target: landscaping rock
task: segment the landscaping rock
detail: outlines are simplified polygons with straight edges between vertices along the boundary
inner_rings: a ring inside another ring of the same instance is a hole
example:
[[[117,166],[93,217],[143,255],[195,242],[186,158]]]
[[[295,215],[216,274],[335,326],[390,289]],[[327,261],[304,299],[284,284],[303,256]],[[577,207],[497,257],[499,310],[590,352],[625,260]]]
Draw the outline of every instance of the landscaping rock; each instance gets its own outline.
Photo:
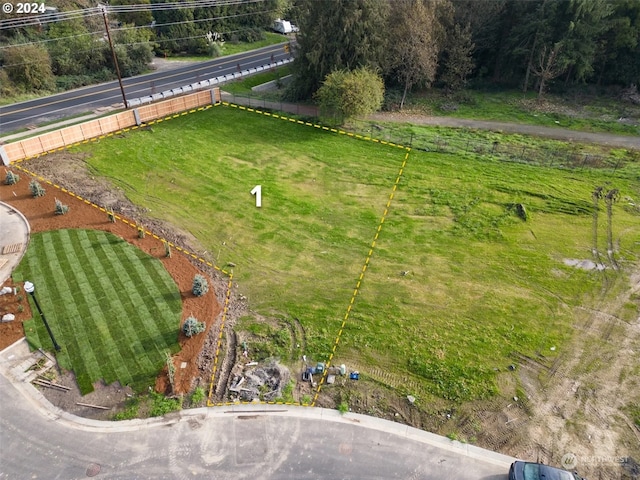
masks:
[[[3,315],[1,321],[3,322],[7,322],[14,321],[15,319],[15,315],[10,313],[8,314]]]

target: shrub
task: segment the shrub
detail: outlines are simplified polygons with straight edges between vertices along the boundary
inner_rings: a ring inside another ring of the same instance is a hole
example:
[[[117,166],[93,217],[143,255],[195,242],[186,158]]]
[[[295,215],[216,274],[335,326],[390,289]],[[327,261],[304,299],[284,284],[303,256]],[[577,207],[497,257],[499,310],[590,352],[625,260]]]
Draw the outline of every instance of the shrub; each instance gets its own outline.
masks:
[[[145,232],[144,228],[140,227],[139,227],[137,231],[138,233],[138,238],[141,238],[139,239],[145,238]]]
[[[46,192],[44,188],[42,187],[40,183],[35,180],[32,180],[29,185],[29,187],[33,197],[40,197],[44,196]]]
[[[115,414],[112,418],[112,420],[117,421],[133,419],[138,416],[140,404],[140,400],[136,397],[132,397],[126,401],[124,410]]]
[[[191,404],[192,406],[197,405],[201,403],[206,399],[206,395],[205,391],[203,387],[197,387],[194,391],[191,396]]]
[[[208,283],[206,279],[203,275],[196,274],[193,280],[192,293],[196,296],[200,297],[207,293],[209,288]]]
[[[66,214],[69,210],[68,206],[63,204],[60,200],[56,199],[55,200],[55,214],[58,215],[62,215]]]
[[[20,179],[19,175],[16,174],[9,170],[9,171],[6,172],[5,184],[10,185],[16,184]]]
[[[188,317],[183,326],[183,330],[184,334],[188,337],[192,337],[194,335],[201,333],[205,331],[206,325],[204,322],[200,322],[193,316]]]
[[[168,398],[163,395],[156,392],[151,392],[151,396],[152,404],[149,414],[151,417],[162,416],[173,411],[181,410],[182,406],[182,398]]]

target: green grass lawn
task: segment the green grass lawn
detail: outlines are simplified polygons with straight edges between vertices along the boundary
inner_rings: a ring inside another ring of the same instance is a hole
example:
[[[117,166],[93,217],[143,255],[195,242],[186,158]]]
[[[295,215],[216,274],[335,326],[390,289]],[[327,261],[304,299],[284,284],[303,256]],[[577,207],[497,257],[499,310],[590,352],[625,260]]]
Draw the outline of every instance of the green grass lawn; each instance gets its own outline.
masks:
[[[260,93],[252,91],[252,87],[275,80],[281,79],[281,78],[291,74],[291,68],[289,64],[270,71],[255,74],[248,77],[230,82],[224,85],[223,90],[236,95],[247,95],[264,97],[281,96],[279,92],[274,93],[273,91]]]
[[[26,255],[13,275],[16,281],[32,281],[36,287],[35,294],[62,350],[56,354],[60,365],[75,372],[81,392],[85,394],[92,391],[92,383],[103,380],[108,384],[116,381],[140,391],[153,383],[164,362],[164,352],[168,350],[174,353],[178,350],[178,335],[182,305],[178,288],[160,262],[112,234],[100,231],[75,229],[45,232],[33,235]],[[32,346],[53,350],[52,343],[33,303],[34,319],[24,323],[26,336]]]
[[[637,136],[640,132],[638,121],[640,117],[640,108],[629,103],[625,103],[611,97],[587,97],[568,95],[546,95],[540,103],[535,92],[524,94],[520,91],[486,91],[469,89],[447,96],[440,90],[432,89],[425,92],[410,95],[406,105],[406,109],[422,111],[432,115],[521,123],[551,127],[560,127],[569,129]],[[636,119],[635,125],[619,122],[619,118],[632,117]]]
[[[238,42],[226,41],[221,49],[221,56],[227,56],[242,53],[253,50],[290,41],[290,39],[283,35],[270,32],[264,32],[264,39],[253,42]],[[209,60],[213,57],[206,55],[196,56],[180,55],[175,56],[169,56],[165,58],[168,60],[181,60],[200,61]]]
[[[572,308],[589,300],[613,272],[587,272],[566,266],[563,260],[591,258],[591,193],[598,184],[619,189],[622,197],[640,198],[636,165],[626,165],[617,171],[553,169],[503,162],[486,155],[451,155],[413,150],[409,159],[335,355],[334,362],[380,368],[389,374],[384,378],[411,378],[410,383],[391,385],[438,398],[460,401],[490,396],[497,391],[496,376],[520,354],[552,359],[572,333]],[[107,176],[136,203],[194,235],[218,265],[234,262],[234,279],[256,313],[286,322],[297,317],[306,331],[306,355],[325,360],[330,353],[406,151],[402,149],[349,138],[307,126],[222,106],[152,126],[152,130],[138,131],[72,150],[92,153],[87,161],[97,174]],[[636,260],[640,251],[639,212],[622,200],[614,206],[614,231],[622,266]],[[262,208],[257,208],[250,192],[255,185],[262,185]],[[601,203],[600,250],[605,252],[605,212]],[[520,202],[530,214],[525,223],[510,208]],[[255,328],[244,319],[246,329]]]

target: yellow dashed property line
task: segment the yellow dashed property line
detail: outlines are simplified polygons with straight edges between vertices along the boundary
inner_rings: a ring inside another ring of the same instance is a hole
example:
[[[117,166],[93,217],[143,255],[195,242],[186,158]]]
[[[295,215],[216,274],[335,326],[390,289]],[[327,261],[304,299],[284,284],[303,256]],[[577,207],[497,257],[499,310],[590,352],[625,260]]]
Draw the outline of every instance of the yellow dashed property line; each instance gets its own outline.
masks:
[[[333,347],[322,376],[316,390],[311,406],[315,406],[321,390],[324,383],[335,352],[339,343],[345,326],[350,314],[356,298],[360,290],[361,284],[374,251],[376,243],[385,220],[388,214],[390,205],[397,187],[399,183],[407,161],[410,151],[408,147],[398,175],[392,189],[383,214],[378,225],[376,232],[363,266],[348,306],[340,329],[336,337]]]
[[[405,149],[407,152],[387,204],[387,208],[379,224],[357,284],[347,308],[343,322],[335,341],[327,366],[329,367],[358,293],[368,264],[372,255],[395,190],[400,180],[411,148],[383,140],[332,128],[315,123],[307,122],[289,117],[242,106],[228,102],[221,101],[181,113],[152,120],[130,128],[136,129],[156,124],[198,111],[203,111],[216,106],[222,105],[264,115],[269,117],[320,129],[362,140]],[[232,282],[233,272],[229,272],[153,233],[134,223],[125,220],[119,216],[114,217],[119,220],[136,229],[143,229],[146,234],[165,243],[183,253],[228,276],[229,280],[222,317],[222,324],[215,356],[208,401],[208,406],[230,406],[240,404],[249,404],[253,402],[230,402],[214,403],[210,402],[216,372],[224,325],[226,318]],[[65,192],[106,213],[107,210],[85,199],[22,167],[16,165],[17,168]],[[45,152],[52,153],[73,148],[91,142],[95,142],[123,132],[119,131],[83,140]],[[325,372],[318,387],[314,398],[311,404],[290,402],[260,402],[270,404],[314,406],[326,376],[327,370]],[[44,153],[27,157],[13,162],[15,164],[31,159],[40,158]],[[125,133],[131,129],[124,129]]]
[[[140,125],[136,125],[105,134],[102,134],[88,139],[84,139],[71,144],[58,147],[50,150],[13,161],[12,164],[17,164],[31,159],[35,159],[45,155],[70,149],[91,142],[95,142],[110,137],[124,133],[147,126],[150,126],[163,121],[193,113],[206,110],[215,106],[220,105],[220,102],[213,104],[209,104],[201,107],[162,118],[155,119],[148,122],[144,122]],[[28,172],[33,176],[38,176],[33,173]]]
[[[209,262],[187,250],[167,240],[148,230],[145,230],[143,226],[130,221],[119,215],[114,215],[114,219],[121,221],[127,225],[137,230],[140,229],[144,230],[145,235],[149,235],[156,239],[166,243],[173,248],[193,258],[202,262],[229,277],[230,273],[223,269]],[[16,161],[13,165],[18,169],[47,184],[52,186],[69,195],[95,208],[104,213],[111,214],[112,212],[59,185],[19,165],[18,166]]]
[[[314,123],[307,122],[287,116],[264,111],[257,109],[224,101],[216,105],[222,104],[221,105],[268,116],[274,118],[320,129],[341,135],[346,135],[360,140],[364,140],[404,149],[410,152],[410,147],[383,140],[370,137]],[[399,177],[403,174],[401,169]]]
[[[228,272],[223,269],[177,245],[161,237],[126,219],[119,215],[114,215],[114,218],[135,229],[143,229],[148,236],[166,243],[172,247],[186,255],[191,257],[225,274],[229,277],[221,321],[221,326],[214,360],[214,364],[209,393],[208,405],[213,406],[210,401],[218,362],[225,322],[229,306],[230,296],[232,286],[233,272]],[[16,165],[16,168],[34,177],[47,183],[77,199],[80,200],[104,213],[112,213],[106,209],[78,195],[21,166]]]
[[[227,313],[228,311],[233,278],[233,271],[229,275],[229,279],[225,296],[225,300],[222,313],[220,330],[217,343],[216,350],[214,357],[214,364],[213,366],[207,403],[208,406],[215,406],[211,401],[215,380],[216,372],[217,374],[219,356]]]

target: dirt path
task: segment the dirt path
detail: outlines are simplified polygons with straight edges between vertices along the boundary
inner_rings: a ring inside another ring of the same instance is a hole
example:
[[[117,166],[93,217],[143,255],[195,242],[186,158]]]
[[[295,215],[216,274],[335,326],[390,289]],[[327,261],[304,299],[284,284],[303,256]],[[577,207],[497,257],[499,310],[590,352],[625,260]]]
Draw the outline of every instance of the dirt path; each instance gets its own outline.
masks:
[[[526,393],[531,415],[520,427],[527,433],[524,441],[505,445],[510,454],[523,458],[539,458],[546,462],[575,468],[588,478],[605,479],[640,479],[640,430],[629,416],[629,407],[638,404],[640,385],[637,374],[640,345],[640,316],[625,319],[621,313],[625,307],[636,300],[640,291],[640,271],[635,270],[628,285],[620,285],[620,293],[611,300],[601,301],[590,307],[582,306],[575,309],[575,333],[569,346],[550,369],[532,362],[521,364],[519,371],[523,389]],[[614,282],[626,282],[625,277],[617,277]]]
[[[629,136],[579,131],[560,128],[515,123],[447,117],[419,115],[395,112],[391,113],[384,113],[371,114],[368,119],[376,121],[381,121],[416,124],[421,125],[433,125],[458,128],[467,128],[519,134],[543,137],[572,142],[591,143],[607,146],[640,150],[640,136]]]

